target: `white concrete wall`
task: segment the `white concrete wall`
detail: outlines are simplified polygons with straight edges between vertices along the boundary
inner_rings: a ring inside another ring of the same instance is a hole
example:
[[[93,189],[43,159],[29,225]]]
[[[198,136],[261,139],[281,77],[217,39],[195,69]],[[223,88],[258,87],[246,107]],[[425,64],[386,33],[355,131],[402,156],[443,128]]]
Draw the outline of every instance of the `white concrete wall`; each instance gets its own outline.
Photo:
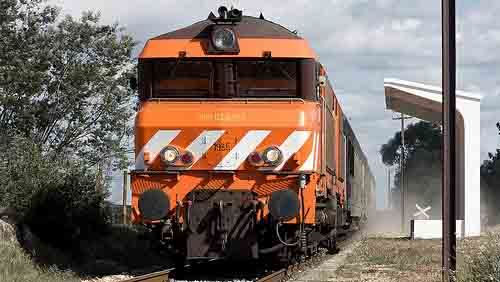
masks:
[[[456,91],[456,103],[457,111],[462,115],[464,122],[464,137],[463,141],[464,149],[464,154],[463,158],[464,164],[464,216],[465,224],[464,228],[465,236],[479,236],[481,231],[480,202],[480,104],[481,96],[461,91]],[[442,100],[442,89],[439,87],[431,86],[418,83],[393,79],[385,79],[384,83],[386,98],[388,108],[390,108],[390,94],[396,92],[400,95],[404,95],[408,102],[413,99],[422,98],[426,100],[441,104]],[[407,105],[412,106],[412,110],[418,112],[418,103],[407,102]],[[460,172],[457,165],[457,173]],[[457,122],[457,126],[462,125]],[[425,111],[430,110],[426,107]],[[457,148],[461,147],[457,145]]]
[[[437,239],[442,238],[442,220],[412,220],[411,225],[412,223],[411,238],[414,239]],[[462,231],[464,228],[462,220],[456,220],[456,238],[462,238],[463,233]]]
[[[457,107],[464,117],[464,124],[465,159],[464,157],[465,165],[465,191],[464,195],[465,205],[465,236],[479,236],[481,227],[480,206],[480,166],[481,162],[480,157],[480,103],[474,101],[463,99],[457,100]]]

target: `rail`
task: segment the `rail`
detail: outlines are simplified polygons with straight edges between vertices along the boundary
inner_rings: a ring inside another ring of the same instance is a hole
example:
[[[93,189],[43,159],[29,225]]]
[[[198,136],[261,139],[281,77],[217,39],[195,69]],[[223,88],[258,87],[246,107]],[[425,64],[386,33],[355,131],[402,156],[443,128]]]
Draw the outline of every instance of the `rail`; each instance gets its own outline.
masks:
[[[263,277],[255,281],[258,282],[277,282],[284,281],[286,276],[287,270],[285,269],[281,269]]]
[[[171,277],[169,277],[173,271],[175,269],[171,268],[173,269],[169,269],[161,271],[151,273],[139,276],[127,280],[121,281],[124,282],[169,282]]]

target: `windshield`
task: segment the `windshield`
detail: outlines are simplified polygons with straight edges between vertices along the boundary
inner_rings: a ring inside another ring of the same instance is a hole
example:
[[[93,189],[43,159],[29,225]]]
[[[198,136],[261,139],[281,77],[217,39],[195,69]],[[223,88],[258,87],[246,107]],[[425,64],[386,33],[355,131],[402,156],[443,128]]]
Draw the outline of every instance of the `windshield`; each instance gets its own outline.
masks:
[[[297,67],[295,62],[256,61],[249,61],[245,62],[239,62],[235,64],[238,72],[239,92],[239,96],[244,97],[264,97],[268,96],[277,97],[297,97]]]
[[[142,62],[140,66],[141,92],[143,97],[158,98],[286,98],[302,98],[299,90],[300,72],[301,65],[298,60],[241,60],[227,61],[187,60],[181,59],[179,60],[164,61],[156,60]],[[309,80],[308,84],[313,84],[314,75],[305,76]]]
[[[210,89],[211,76],[213,72],[211,62],[197,61],[181,61],[171,62],[166,61],[164,62],[155,62],[153,65],[154,88],[153,97],[155,98],[174,97],[203,97],[208,96]]]

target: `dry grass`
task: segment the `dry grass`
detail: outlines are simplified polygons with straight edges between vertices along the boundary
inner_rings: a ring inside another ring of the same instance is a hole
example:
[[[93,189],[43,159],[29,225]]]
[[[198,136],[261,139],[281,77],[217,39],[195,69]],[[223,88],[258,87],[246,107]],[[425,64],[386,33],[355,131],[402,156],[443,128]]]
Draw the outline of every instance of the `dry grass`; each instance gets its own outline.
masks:
[[[385,281],[441,281],[441,240],[418,240],[375,238],[365,238],[337,271],[335,281]],[[481,237],[461,240],[458,241],[457,258],[457,282],[500,281],[500,232],[496,231]]]
[[[68,271],[63,271],[53,268],[47,268],[49,269],[42,268],[34,264],[29,256],[17,245],[6,241],[0,241],[0,282],[24,282],[28,281],[45,282],[76,282],[81,280],[75,275]]]
[[[440,281],[440,241],[431,241],[399,239],[370,238],[363,240],[359,246],[346,260],[344,264],[337,271],[337,281]]]
[[[497,230],[477,239],[467,239],[460,242],[457,258],[458,256],[459,265],[457,273],[457,281],[462,282],[500,281],[500,234]]]

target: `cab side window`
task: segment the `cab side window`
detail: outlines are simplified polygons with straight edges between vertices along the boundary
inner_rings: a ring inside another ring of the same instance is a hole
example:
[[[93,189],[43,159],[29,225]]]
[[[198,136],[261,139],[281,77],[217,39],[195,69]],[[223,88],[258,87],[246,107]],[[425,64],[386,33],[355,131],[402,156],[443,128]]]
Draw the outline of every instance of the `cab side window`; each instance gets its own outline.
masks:
[[[334,115],[334,100],[333,91],[330,84],[327,82],[326,89],[325,102],[326,106],[325,121],[327,135],[326,136],[326,159],[327,169],[334,172],[336,167],[335,163],[336,157],[336,149],[335,151],[336,145],[335,141],[336,135],[336,131]]]

